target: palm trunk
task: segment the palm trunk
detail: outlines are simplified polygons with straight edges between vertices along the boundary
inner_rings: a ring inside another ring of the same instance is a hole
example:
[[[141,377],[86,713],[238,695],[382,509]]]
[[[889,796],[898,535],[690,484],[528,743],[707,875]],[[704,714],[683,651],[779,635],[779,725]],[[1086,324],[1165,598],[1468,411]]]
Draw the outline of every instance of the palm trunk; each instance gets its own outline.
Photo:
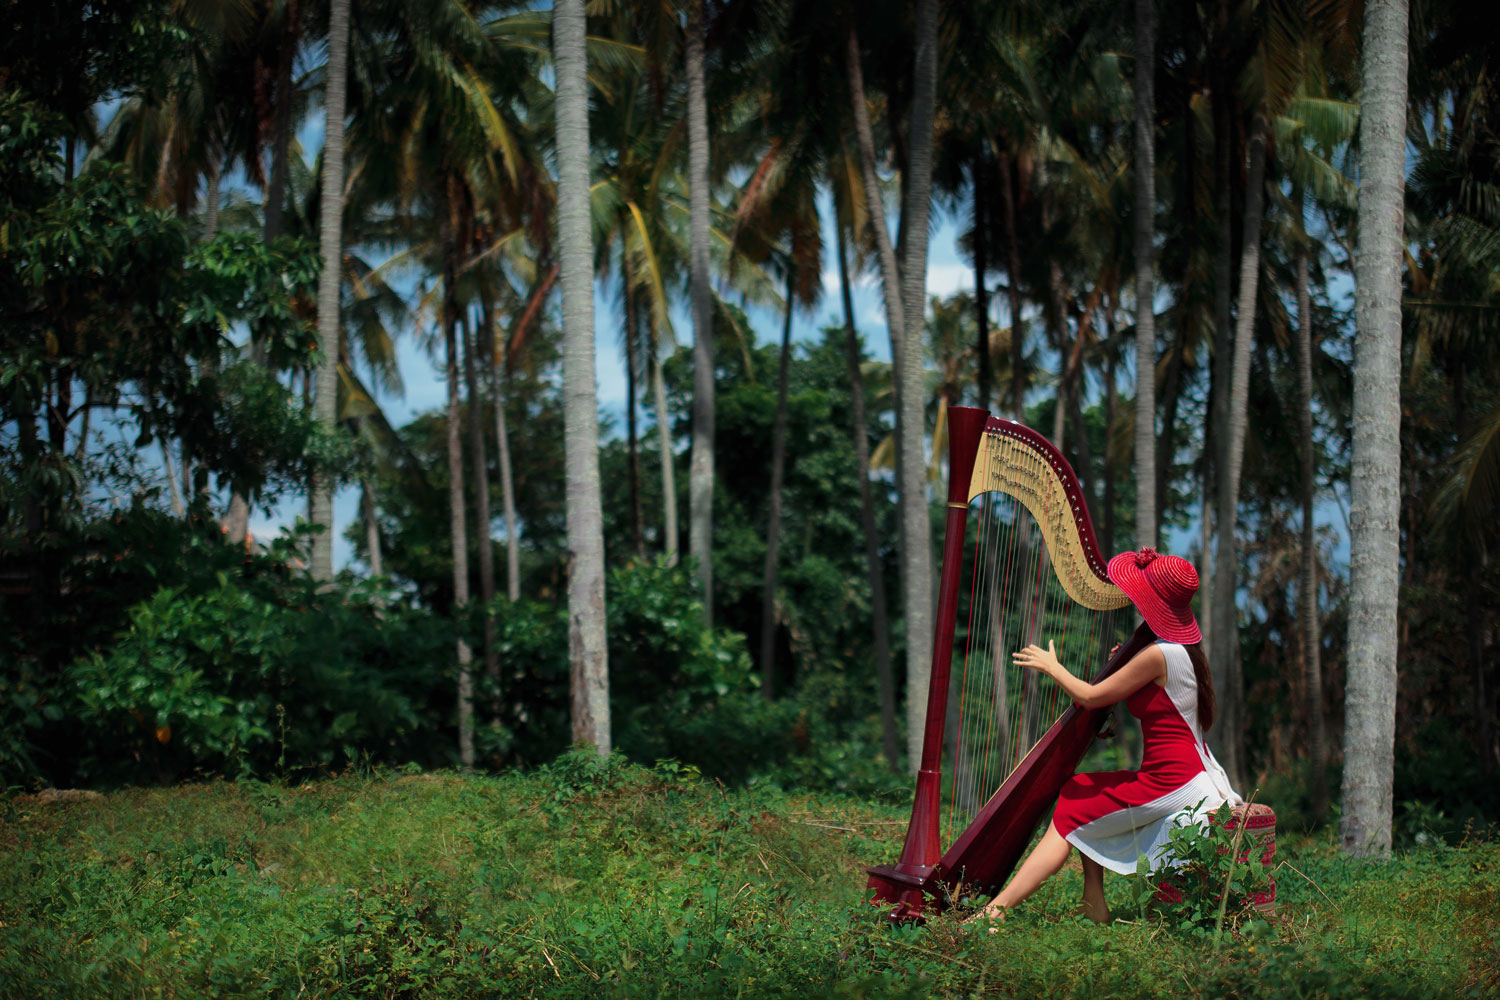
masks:
[[[910,484],[903,456],[906,448],[900,428],[905,421],[903,374],[907,356],[901,274],[886,225],[886,214],[876,171],[873,138],[863,80],[857,27],[851,18],[846,37],[846,66],[869,221],[875,240],[882,279],[882,289],[891,345],[894,396],[898,427],[896,439],[900,545],[903,555],[902,581],[906,619],[908,667],[907,675],[908,769],[915,771],[920,763],[923,714],[928,677],[923,642],[924,633],[916,628],[927,623],[911,621],[913,583],[909,578],[914,568],[905,557],[913,548],[914,540],[907,537],[909,507],[917,507],[925,520],[925,503],[920,503]],[[916,451],[920,466],[920,441]]]
[[[1136,546],[1155,546],[1157,538],[1157,508],[1155,455],[1155,378],[1154,253],[1155,168],[1154,137],[1154,92],[1155,0],[1135,0],[1134,149],[1136,348],[1136,401],[1134,454],[1136,485]]]
[[[484,410],[475,357],[479,350],[479,332],[472,329],[471,317],[467,308],[464,313],[464,374],[467,397],[466,421],[473,478],[473,495],[483,611],[484,669],[493,693],[499,690],[500,677],[495,624],[491,609],[495,592],[495,580],[489,497],[488,466],[483,427]]]
[[[1229,16],[1229,0],[1217,0],[1213,47],[1215,54],[1210,72],[1214,129],[1215,214],[1216,218],[1214,327],[1210,395],[1211,460],[1215,479],[1222,481],[1221,469],[1227,465],[1228,420],[1231,373],[1230,311],[1233,279],[1232,213],[1234,147],[1233,122],[1234,95],[1229,74],[1229,58],[1226,41]],[[1217,668],[1218,661],[1208,647],[1208,637],[1213,631],[1212,577],[1204,572],[1199,576],[1204,588],[1200,596],[1200,608],[1211,612],[1205,615],[1205,648],[1215,666],[1214,679],[1222,702],[1225,680]],[[1203,556],[1205,567],[1212,561],[1206,546]]]
[[[556,0],[553,23],[553,44],[557,95],[555,121],[558,171],[558,232],[563,293],[565,451],[569,561],[568,587],[570,654],[571,724],[573,740],[590,743],[604,756],[611,748],[603,535],[598,458],[598,426],[593,327],[593,284],[589,200],[589,153],[584,0]]]
[[[1018,182],[1018,175],[1014,168],[1014,163],[1009,153],[1002,153],[1000,167],[1003,216],[1007,253],[1008,293],[1011,330],[1011,408],[1016,420],[1025,422],[1024,404],[1025,376],[1024,371],[1024,341],[1021,314],[1020,277],[1021,266],[1016,221],[1014,184]]]
[[[670,417],[664,385],[663,362],[658,349],[653,348],[651,355],[651,378],[658,436],[659,458],[662,481],[664,528],[664,555],[667,566],[675,566],[678,561],[678,516]]]
[[[889,652],[888,628],[883,569],[879,555],[876,523],[869,477],[869,445],[859,340],[855,327],[850,278],[842,225],[836,225],[837,252],[839,256],[840,286],[844,309],[857,471],[861,502],[861,519],[871,594],[871,607],[882,726],[882,743],[888,764],[894,772],[900,770],[900,749],[896,724],[896,709],[893,674]]]
[[[183,496],[178,487],[176,473],[173,467],[171,450],[167,439],[163,437],[160,441],[165,473],[168,483],[173,514],[178,517],[184,516],[186,511],[183,500]]]
[[[205,197],[203,241],[207,242],[215,239],[219,225],[221,172],[219,161],[215,158],[210,164]]]
[[[1106,376],[1105,420],[1106,430],[1103,458],[1103,479],[1102,522],[1103,534],[1101,546],[1107,557],[1115,552],[1115,510],[1116,500],[1115,465],[1111,453],[1111,443],[1114,437],[1116,392],[1116,366],[1115,353],[1111,351],[1108,358]],[[1108,334],[1112,342],[1115,336],[1113,311],[1111,307]]]
[[[1176,451],[1175,431],[1182,386],[1182,369],[1185,362],[1189,318],[1186,314],[1181,317],[1177,332],[1166,367],[1162,396],[1162,416],[1160,436],[1157,443],[1155,462],[1155,505],[1159,508],[1165,502],[1175,461]],[[1160,517],[1156,538],[1160,538]]]
[[[905,569],[902,577],[907,648],[907,698],[909,767],[915,772],[920,762],[931,665],[932,609],[931,523],[927,499],[922,336],[926,294],[928,227],[931,204],[931,176],[937,66],[937,0],[918,0],[916,12],[915,78],[908,137],[908,168],[902,175],[906,185],[901,218],[905,255],[901,272],[903,319],[902,363],[893,373],[902,386],[898,398],[898,489],[902,497],[902,557]]]
[[[1356,278],[1350,564],[1346,714],[1340,833],[1344,850],[1350,854],[1386,856],[1390,854],[1397,653],[1395,622],[1399,557],[1401,270],[1404,208],[1404,166],[1407,89],[1408,5],[1406,0],[1367,0],[1363,33],[1361,118],[1359,126],[1360,184]]]
[[[630,550],[636,554],[636,559],[644,559],[646,554],[645,525],[640,506],[640,442],[636,430],[636,352],[640,321],[636,293],[630,274],[630,265],[624,264],[621,269],[621,280],[625,289],[625,455],[627,459],[627,474],[630,481]],[[625,247],[621,245],[618,258],[625,259]]]
[[[452,270],[450,266],[445,286],[444,326],[447,392],[447,462],[449,474],[450,542],[452,548],[454,621],[457,629],[456,656],[458,667],[457,715],[460,762],[465,771],[471,770],[474,762],[471,650],[464,638],[469,591],[467,544],[463,490],[464,476],[461,446],[458,366],[459,362],[456,329],[458,323],[457,310],[452,300]]]
[[[1216,642],[1213,673],[1221,723],[1215,727],[1223,765],[1235,785],[1244,785],[1246,776],[1243,746],[1243,687],[1240,662],[1236,594],[1237,544],[1237,514],[1243,450],[1247,421],[1249,379],[1258,287],[1261,215],[1266,154],[1265,119],[1258,117],[1250,142],[1239,288],[1229,398],[1225,463],[1219,467],[1214,594],[1217,598],[1212,609]]]
[[[377,577],[383,574],[383,562],[378,517],[374,502],[372,484],[366,479],[361,479],[361,513],[366,535],[367,561],[371,576]]]
[[[709,157],[704,60],[703,0],[689,0],[685,44],[689,162],[689,246],[690,282],[694,327],[694,382],[692,447],[690,471],[690,555],[695,565],[703,602],[705,624],[713,624],[713,586],[712,541],[714,483],[715,389],[709,254]]]
[[[484,354],[491,389],[504,518],[506,527],[507,557],[507,597],[513,602],[518,600],[520,595],[519,547],[518,530],[506,413],[506,395],[503,377],[496,363],[494,346],[497,341],[491,304],[487,296],[482,298],[482,323],[489,332],[488,341],[491,347]]]
[[[975,306],[977,325],[977,357],[978,407],[988,409],[992,381],[990,348],[988,292],[986,286],[987,263],[986,178],[984,170],[983,142],[978,147],[971,169],[973,184],[974,244],[974,266],[976,293]]]
[[[336,422],[337,370],[341,332],[339,295],[342,270],[342,221],[344,170],[344,121],[350,0],[332,0],[330,11],[330,35],[320,216],[321,269],[318,290],[318,337],[322,358],[317,369],[314,414],[320,426],[331,435]],[[332,580],[333,531],[332,484],[326,476],[314,473],[310,501],[312,523],[324,529],[314,536],[310,570],[314,580]]]
[[[288,0],[285,7],[282,40],[278,53],[277,77],[275,87],[272,159],[265,206],[265,238],[268,243],[281,233],[288,184],[289,146],[292,131],[291,104],[292,72],[298,40],[298,0]]]
[[[1298,412],[1299,418],[1301,499],[1302,503],[1301,558],[1298,592],[1298,615],[1301,635],[1310,737],[1308,748],[1313,819],[1320,819],[1327,809],[1328,793],[1325,769],[1326,745],[1320,656],[1321,648],[1321,627],[1318,612],[1317,564],[1313,515],[1315,483],[1312,401],[1311,352],[1312,325],[1310,312],[1308,248],[1304,235],[1296,250],[1297,346]],[[1300,211],[1304,204],[1300,190],[1296,200]]]
[[[775,633],[776,629],[775,596],[779,551],[782,490],[784,477],[788,379],[794,296],[794,273],[789,266],[786,284],[785,318],[779,360],[777,406],[774,424],[772,463],[763,582],[762,619],[760,642],[760,663],[762,674],[762,694],[768,700],[775,698]]]

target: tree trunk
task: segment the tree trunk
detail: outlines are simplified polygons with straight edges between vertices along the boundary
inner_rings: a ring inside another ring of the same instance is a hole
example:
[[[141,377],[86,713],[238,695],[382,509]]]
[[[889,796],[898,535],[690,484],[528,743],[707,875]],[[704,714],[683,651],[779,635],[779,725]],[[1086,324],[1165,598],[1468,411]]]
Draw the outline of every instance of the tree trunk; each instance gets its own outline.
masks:
[[[1157,539],[1157,509],[1155,455],[1155,419],[1154,218],[1155,201],[1154,90],[1155,0],[1135,0],[1134,133],[1134,184],[1135,218],[1134,241],[1136,316],[1136,403],[1134,450],[1136,486],[1136,543],[1138,547],[1155,546]]]
[[[694,383],[692,443],[689,496],[690,513],[689,548],[699,582],[706,624],[712,625],[714,603],[712,553],[714,472],[715,373],[709,257],[709,148],[704,61],[704,0],[689,0],[685,43],[689,161],[689,248],[690,282],[694,328]]]
[[[481,339],[478,331],[472,329],[471,313],[465,308],[463,326],[465,336],[464,353],[464,374],[468,405],[465,413],[473,481],[473,496],[483,609],[483,655],[485,675],[491,684],[491,691],[498,691],[500,682],[495,623],[491,611],[495,590],[495,580],[489,497],[488,466],[483,427],[484,407],[475,358]]]
[[[330,33],[320,217],[320,247],[322,264],[318,288],[318,338],[322,358],[317,369],[314,408],[317,423],[331,434],[336,424],[337,370],[341,332],[339,292],[342,273],[342,219],[344,172],[344,119],[346,92],[350,0],[332,0],[330,8]],[[324,529],[314,536],[310,572],[315,581],[332,580],[333,531],[332,484],[326,476],[314,474],[310,502],[312,523]]]
[[[286,196],[288,147],[291,133],[291,75],[297,40],[296,24],[298,0],[288,0],[284,14],[285,19],[278,57],[272,136],[271,169],[268,180],[264,213],[263,238],[268,244],[280,234]],[[246,538],[250,513],[248,498],[232,490],[229,508],[224,521],[229,543],[242,546]],[[249,357],[255,363],[264,364],[266,360],[264,345],[253,335],[249,347]]]
[[[1328,799],[1326,772],[1326,735],[1323,708],[1321,665],[1321,626],[1318,610],[1317,560],[1313,518],[1315,478],[1312,405],[1311,320],[1310,308],[1308,247],[1304,233],[1295,253],[1297,313],[1297,363],[1301,498],[1302,504],[1301,559],[1298,592],[1298,613],[1303,650],[1303,661],[1309,724],[1308,750],[1313,819],[1320,819],[1326,811]],[[1303,197],[1299,190],[1297,197],[1299,216],[1303,208]]]
[[[1003,219],[1007,251],[1008,293],[1011,330],[1011,406],[1015,420],[1025,422],[1024,403],[1025,379],[1024,370],[1024,341],[1021,314],[1020,277],[1021,267],[1015,208],[1016,193],[1012,186],[1019,181],[1018,173],[1014,168],[1014,161],[1008,152],[1002,152],[1000,165]]]
[[[1117,369],[1115,354],[1111,351],[1108,357],[1106,378],[1105,416],[1106,430],[1103,463],[1102,538],[1100,546],[1107,558],[1115,553],[1115,510],[1116,500],[1115,467],[1111,454],[1111,443],[1114,437]],[[1116,334],[1114,327],[1113,308],[1110,309],[1109,336],[1112,342]]]
[[[785,315],[779,361],[777,389],[777,406],[774,423],[772,461],[763,580],[763,590],[760,647],[760,663],[762,675],[762,694],[768,701],[775,698],[775,634],[776,630],[775,597],[779,549],[782,490],[784,478],[788,380],[794,296],[794,273],[789,266],[786,284]]]
[[[455,305],[452,300],[452,270],[450,266],[445,282],[444,324],[447,391],[447,460],[449,476],[450,535],[453,569],[453,615],[458,634],[456,649],[458,668],[457,714],[460,760],[464,771],[472,770],[474,761],[471,650],[463,636],[469,597],[466,526],[463,491],[464,479],[460,429],[457,327],[459,322]]]
[[[297,24],[299,0],[288,0],[285,6],[282,39],[278,54],[273,133],[272,159],[265,206],[265,238],[268,243],[281,233],[288,183],[289,145],[293,129],[291,111],[292,70],[299,38]]]
[[[496,365],[494,345],[499,341],[495,331],[492,307],[487,296],[482,298],[482,321],[489,334],[488,340],[490,347],[485,353],[492,398],[503,509],[506,528],[507,556],[507,597],[513,602],[519,599],[519,546],[517,520],[507,427],[505,382],[500,365]],[[508,359],[508,350],[502,357]]]
[[[1465,626],[1467,653],[1474,684],[1474,703],[1476,730],[1478,738],[1478,760],[1482,774],[1489,777],[1495,766],[1494,736],[1481,630],[1482,623],[1480,563],[1475,557],[1475,549],[1460,536],[1461,562],[1465,611]],[[1459,442],[1468,441],[1471,433],[1467,413],[1465,364],[1463,359],[1449,355],[1448,369],[1452,385],[1456,437]]]
[[[1053,342],[1058,352],[1058,374],[1051,440],[1059,451],[1064,451],[1066,444],[1065,417],[1069,407],[1068,398],[1070,390],[1069,361],[1072,345],[1067,343],[1068,334],[1066,316],[1067,293],[1059,261],[1049,253],[1048,270],[1048,289],[1050,305],[1048,316]],[[1043,212],[1043,230],[1051,229],[1051,213],[1044,203]]]
[[[1184,310],[1166,368],[1162,390],[1162,418],[1155,459],[1155,489],[1154,504],[1158,510],[1156,539],[1161,537],[1160,510],[1169,494],[1170,481],[1176,454],[1175,431],[1182,384],[1182,370],[1185,360],[1189,318]]]
[[[663,497],[664,535],[664,554],[667,566],[675,566],[678,561],[678,518],[670,415],[664,385],[663,363],[659,349],[653,347],[651,354],[651,379],[656,417]]]
[[[883,569],[878,550],[878,538],[869,473],[869,445],[859,340],[855,327],[852,294],[843,226],[835,224],[840,276],[840,285],[844,311],[856,458],[861,504],[861,519],[871,594],[871,607],[882,725],[882,743],[888,764],[894,772],[900,770],[900,748],[896,724],[896,709],[893,674],[889,652],[888,628]]]
[[[173,514],[178,517],[183,517],[186,512],[182,494],[178,486],[176,473],[173,467],[172,456],[169,441],[165,438],[160,438],[159,442],[163,457],[164,468],[168,484]]]
[[[897,486],[904,499],[901,510],[904,608],[907,643],[907,699],[909,768],[915,771],[920,762],[931,665],[932,617],[932,577],[931,531],[926,482],[923,356],[923,340],[933,136],[937,66],[937,0],[918,0],[916,12],[915,77],[908,141],[909,168],[902,174],[907,186],[901,217],[905,255],[901,272],[903,319],[902,364],[893,372],[899,382],[897,434],[900,441]]]
[[[1350,576],[1345,736],[1340,833],[1344,851],[1354,855],[1389,856],[1391,845],[1393,761],[1397,675],[1396,609],[1399,554],[1401,271],[1404,213],[1404,170],[1407,93],[1408,3],[1404,0],[1367,0],[1363,33],[1361,114],[1359,126],[1360,192],[1357,221],[1353,423],[1350,524]]]
[[[611,747],[603,534],[598,459],[598,414],[593,335],[593,284],[589,200],[589,152],[584,0],[557,0],[554,13],[553,40],[557,98],[555,118],[558,172],[558,220],[564,328],[564,405],[569,580],[571,723],[573,740],[592,744],[601,755],[608,755]]]
[[[1210,70],[1214,132],[1215,214],[1216,218],[1214,323],[1209,413],[1212,443],[1211,462],[1215,480],[1221,480],[1226,458],[1229,392],[1231,369],[1230,311],[1233,279],[1232,211],[1234,150],[1233,117],[1235,102],[1229,67],[1230,59],[1226,41],[1229,24],[1229,0],[1217,0],[1213,40],[1214,56]],[[1199,607],[1205,611],[1205,648],[1214,664],[1218,663],[1209,647],[1213,627],[1212,578],[1209,573],[1199,573],[1203,588]],[[1214,679],[1222,705],[1225,680],[1215,667]],[[1213,561],[1208,547],[1202,552],[1206,568]],[[1205,440],[1206,452],[1210,441]]]
[[[361,481],[361,512],[366,534],[367,560],[371,575],[377,577],[383,573],[383,562],[378,519],[373,497],[373,488],[367,479]]]
[[[1236,595],[1237,545],[1237,512],[1244,442],[1247,423],[1249,377],[1256,311],[1259,270],[1261,215],[1266,154],[1265,120],[1258,116],[1250,142],[1239,288],[1230,383],[1228,425],[1221,428],[1229,442],[1223,450],[1226,462],[1218,467],[1217,528],[1213,616],[1216,647],[1212,660],[1220,723],[1214,727],[1224,767],[1235,785],[1244,786],[1246,776],[1243,746],[1243,687],[1240,668]]]
[[[643,511],[640,487],[639,453],[637,423],[636,382],[636,343],[639,324],[637,297],[632,285],[628,266],[621,272],[624,285],[624,337],[625,355],[628,476],[629,499],[631,511],[631,535],[632,551],[637,559],[644,559]],[[622,261],[625,255],[622,245]]]
[[[914,505],[922,509],[925,519],[925,503],[917,503],[915,494],[906,485],[901,426],[904,418],[902,372],[906,358],[901,274],[886,225],[886,215],[875,164],[873,137],[863,81],[857,26],[851,16],[847,32],[846,65],[868,215],[882,277],[882,289],[891,345],[894,396],[898,427],[896,443],[900,541],[903,558],[902,581],[906,614],[912,614],[909,598],[912,592],[908,577],[913,567],[905,559],[913,544],[907,536],[907,508]],[[928,655],[923,649],[923,633],[918,631],[909,616],[906,621],[908,664],[907,678],[908,768],[914,771],[919,765],[928,671],[921,666]]]
[[[987,180],[984,169],[984,143],[980,142],[971,169],[973,183],[974,245],[974,266],[976,293],[975,306],[977,325],[977,358],[978,406],[988,410],[992,380],[990,347],[988,291],[986,285],[987,263],[987,234],[986,219],[987,197],[984,190]]]

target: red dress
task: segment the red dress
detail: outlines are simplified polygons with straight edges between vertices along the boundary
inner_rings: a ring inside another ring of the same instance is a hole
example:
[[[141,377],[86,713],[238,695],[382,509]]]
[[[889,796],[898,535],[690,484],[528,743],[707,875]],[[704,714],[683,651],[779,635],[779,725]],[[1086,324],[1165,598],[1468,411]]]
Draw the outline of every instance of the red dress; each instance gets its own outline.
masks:
[[[1186,650],[1179,644],[1159,642],[1167,663],[1166,684],[1149,682],[1126,699],[1127,709],[1140,721],[1144,747],[1140,770],[1077,774],[1063,786],[1052,822],[1060,834],[1086,855],[1113,871],[1132,874],[1143,854],[1154,869],[1170,862],[1167,850],[1169,830],[1188,822],[1200,824],[1224,802],[1241,802],[1208,748],[1198,722],[1196,677]]]

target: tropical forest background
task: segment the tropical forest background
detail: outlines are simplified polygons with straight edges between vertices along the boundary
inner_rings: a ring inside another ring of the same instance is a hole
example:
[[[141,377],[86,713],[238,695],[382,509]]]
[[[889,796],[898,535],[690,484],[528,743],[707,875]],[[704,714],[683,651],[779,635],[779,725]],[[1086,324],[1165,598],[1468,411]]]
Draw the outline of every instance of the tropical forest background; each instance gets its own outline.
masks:
[[[1105,554],[1150,543],[1194,561],[1222,713],[1214,744],[1241,786],[1274,803],[1284,827],[1310,830],[1339,816],[1350,619],[1363,6],[1331,0],[950,3],[590,2],[583,45],[587,115],[569,114],[553,10],[464,0],[97,0],[81,4],[6,3],[0,44],[0,777],[12,788],[162,785],[217,776],[301,779],[378,766],[497,771],[546,765],[580,739],[647,765],[670,758],[730,785],[909,800],[944,510],[946,406],[981,405],[1034,426],[1060,445],[1083,482]],[[1398,384],[1398,501],[1391,798],[1397,847],[1496,818],[1497,491],[1500,487],[1500,99],[1500,52],[1483,3],[1415,0],[1409,18]],[[595,458],[593,508],[579,469]]]

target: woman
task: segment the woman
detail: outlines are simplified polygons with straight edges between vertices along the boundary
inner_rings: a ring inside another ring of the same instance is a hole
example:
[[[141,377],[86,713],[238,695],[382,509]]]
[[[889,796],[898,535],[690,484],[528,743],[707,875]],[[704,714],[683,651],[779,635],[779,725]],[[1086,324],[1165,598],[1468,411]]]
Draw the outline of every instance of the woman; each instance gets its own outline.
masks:
[[[1127,709],[1140,720],[1144,747],[1140,770],[1075,775],[1063,787],[1048,831],[998,896],[977,917],[998,920],[1065,865],[1073,846],[1081,851],[1084,874],[1082,913],[1099,922],[1110,920],[1103,889],[1103,869],[1132,875],[1142,854],[1155,869],[1165,863],[1169,831],[1186,821],[1201,823],[1224,802],[1242,802],[1207,746],[1203,735],[1212,724],[1215,706],[1212,678],[1201,646],[1202,636],[1189,604],[1200,582],[1190,562],[1146,548],[1117,555],[1107,565],[1107,576],[1128,595],[1157,639],[1097,685],[1080,680],[1058,661],[1052,641],[1045,651],[1035,644],[1013,655],[1017,665],[1052,676],[1074,702],[1085,708],[1104,707],[1125,699]]]

